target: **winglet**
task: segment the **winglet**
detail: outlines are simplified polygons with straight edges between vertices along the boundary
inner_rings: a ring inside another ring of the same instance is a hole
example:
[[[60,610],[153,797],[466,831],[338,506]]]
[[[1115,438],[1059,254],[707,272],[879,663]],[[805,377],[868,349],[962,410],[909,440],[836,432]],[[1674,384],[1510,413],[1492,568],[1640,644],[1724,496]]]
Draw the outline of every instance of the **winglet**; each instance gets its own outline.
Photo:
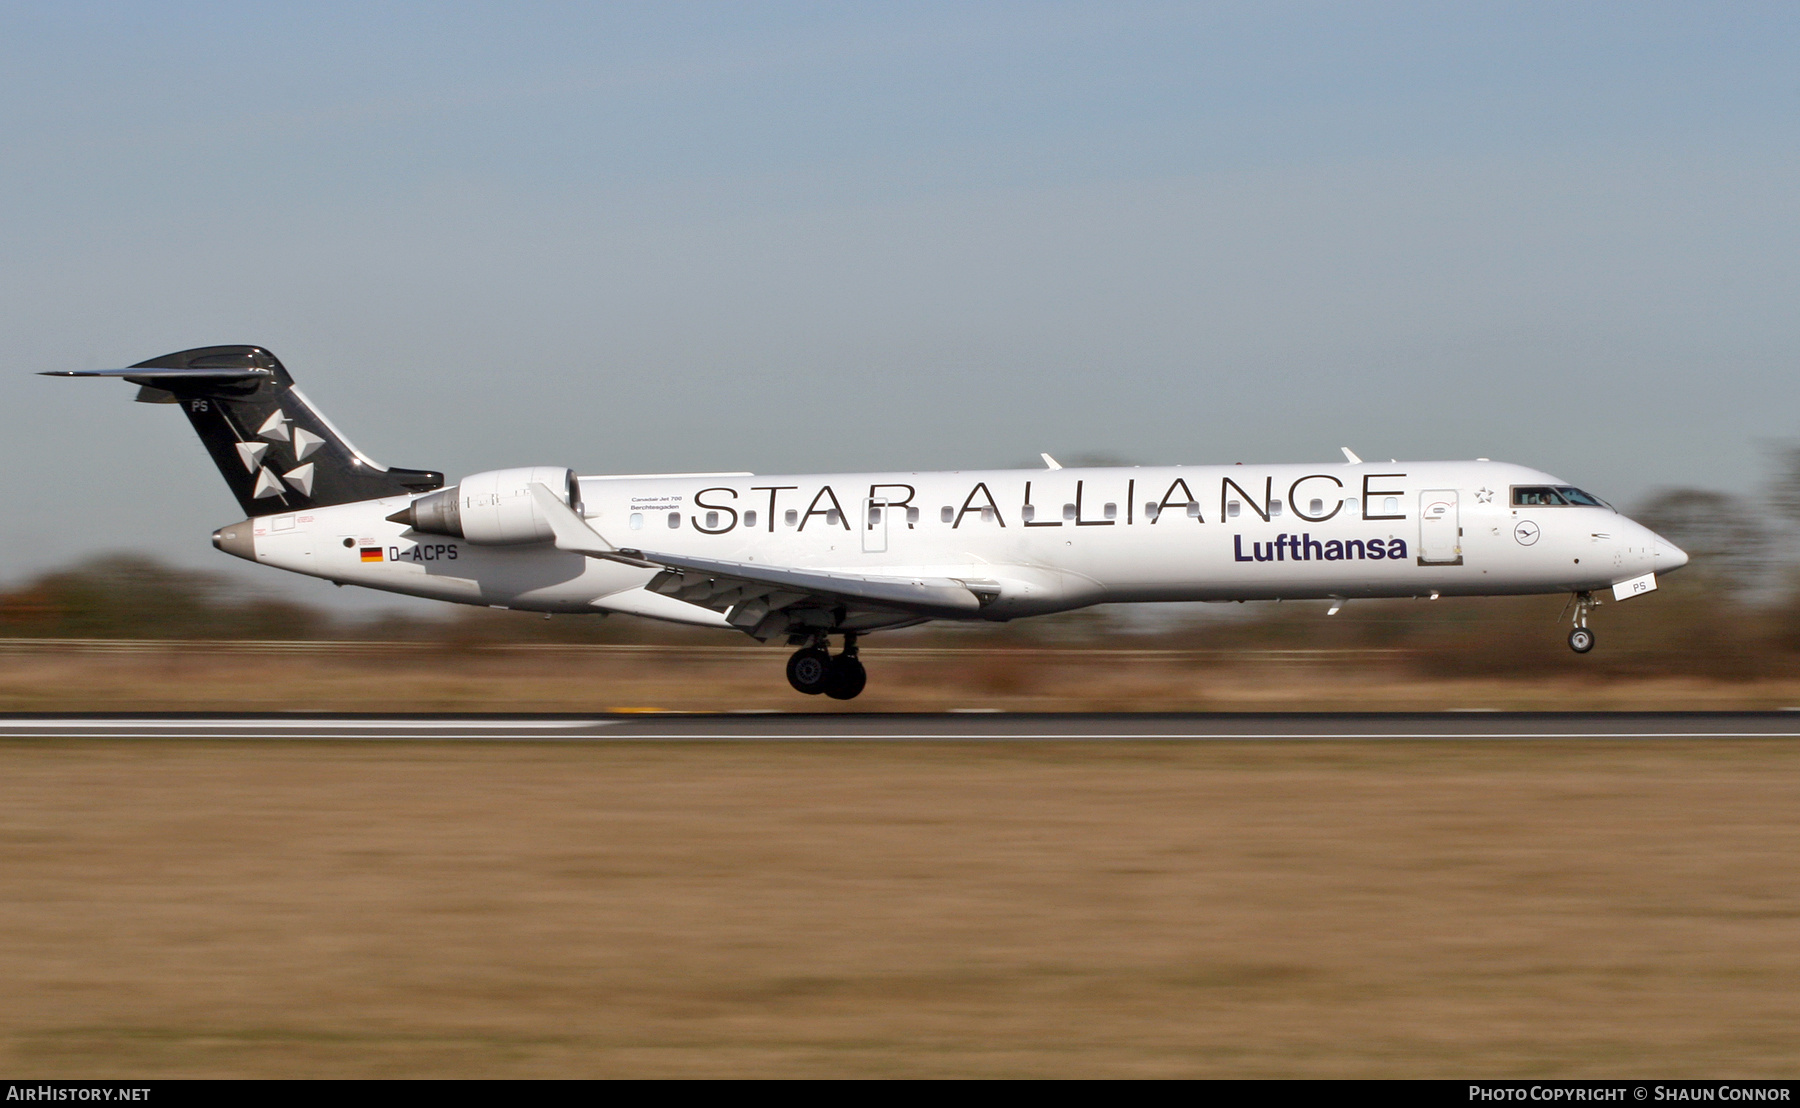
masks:
[[[1348,464],[1362,464],[1363,460],[1347,447],[1339,447],[1347,460]]]
[[[1041,453],[1040,456],[1044,462],[1047,469],[1052,470],[1059,470],[1063,468],[1056,460],[1047,453]]]
[[[647,568],[657,565],[623,553],[607,541],[541,482],[533,482],[530,487],[533,499],[551,527],[555,546],[559,549]]]

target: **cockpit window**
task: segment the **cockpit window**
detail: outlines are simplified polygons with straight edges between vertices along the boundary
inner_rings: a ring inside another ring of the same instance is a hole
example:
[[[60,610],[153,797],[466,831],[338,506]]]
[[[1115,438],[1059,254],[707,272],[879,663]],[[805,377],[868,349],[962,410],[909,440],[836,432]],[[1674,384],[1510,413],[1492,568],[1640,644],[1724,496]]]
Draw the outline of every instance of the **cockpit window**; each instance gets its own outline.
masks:
[[[1560,486],[1556,489],[1569,503],[1577,505],[1603,507],[1611,507],[1602,500],[1577,488],[1565,486]]]
[[[1517,506],[1566,506],[1567,502],[1555,488],[1544,486],[1515,486],[1512,491],[1512,505]]]
[[[1512,503],[1514,507],[1529,506],[1534,507],[1557,506],[1589,506],[1611,508],[1604,501],[1578,488],[1570,486],[1515,486],[1512,490]]]

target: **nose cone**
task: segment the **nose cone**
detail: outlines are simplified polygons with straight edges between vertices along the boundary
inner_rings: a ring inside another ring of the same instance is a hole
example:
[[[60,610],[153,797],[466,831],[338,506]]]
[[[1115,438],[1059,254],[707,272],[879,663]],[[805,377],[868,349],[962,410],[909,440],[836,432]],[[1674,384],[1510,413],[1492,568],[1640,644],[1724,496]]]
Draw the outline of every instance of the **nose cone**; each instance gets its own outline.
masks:
[[[1680,548],[1659,535],[1651,533],[1654,553],[1653,563],[1655,572],[1660,575],[1668,573],[1681,568],[1689,562],[1689,555]]]

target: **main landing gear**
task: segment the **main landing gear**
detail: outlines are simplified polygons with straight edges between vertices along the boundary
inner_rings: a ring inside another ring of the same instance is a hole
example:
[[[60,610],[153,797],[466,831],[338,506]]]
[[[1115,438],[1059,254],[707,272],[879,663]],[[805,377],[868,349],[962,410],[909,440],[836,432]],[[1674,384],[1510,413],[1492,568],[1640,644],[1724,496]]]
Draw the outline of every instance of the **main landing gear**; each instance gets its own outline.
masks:
[[[834,657],[829,652],[829,640],[824,637],[796,651],[787,663],[787,678],[797,691],[810,695],[822,694],[837,700],[852,700],[864,690],[867,678],[866,672],[858,657],[855,634],[847,634],[844,650]]]
[[[1596,642],[1594,633],[1587,625],[1588,613],[1600,603],[1591,592],[1584,591],[1576,594],[1574,601],[1574,626],[1569,635],[1568,640],[1571,649],[1578,654],[1589,653],[1594,647]]]

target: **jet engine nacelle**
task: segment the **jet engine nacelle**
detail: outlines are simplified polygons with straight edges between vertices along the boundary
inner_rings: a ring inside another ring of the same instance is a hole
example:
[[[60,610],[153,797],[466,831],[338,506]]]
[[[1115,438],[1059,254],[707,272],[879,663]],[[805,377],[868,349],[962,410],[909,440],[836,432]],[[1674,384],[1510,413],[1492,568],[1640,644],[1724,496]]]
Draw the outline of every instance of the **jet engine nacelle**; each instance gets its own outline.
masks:
[[[544,542],[553,538],[552,528],[530,494],[531,484],[543,484],[580,515],[582,509],[577,478],[573,470],[556,467],[524,467],[473,474],[459,484],[418,497],[407,508],[386,518],[420,532],[458,537],[477,544],[504,545]]]

